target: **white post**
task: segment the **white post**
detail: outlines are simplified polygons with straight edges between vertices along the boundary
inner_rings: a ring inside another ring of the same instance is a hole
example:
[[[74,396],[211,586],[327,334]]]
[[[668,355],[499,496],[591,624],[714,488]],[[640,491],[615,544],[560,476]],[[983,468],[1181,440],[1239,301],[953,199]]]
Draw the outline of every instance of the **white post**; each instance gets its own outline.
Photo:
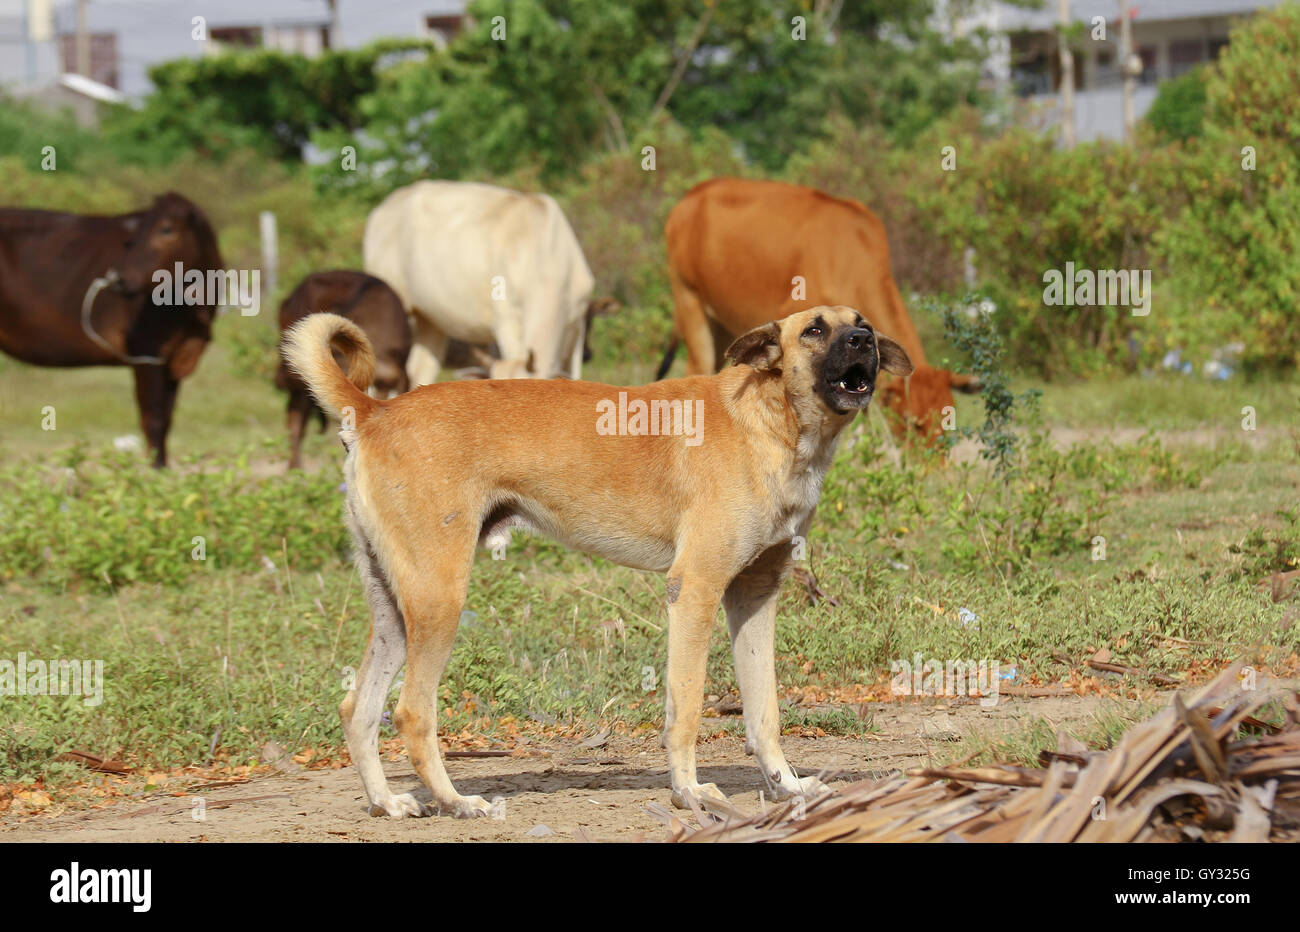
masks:
[[[1062,144],[1065,148],[1072,148],[1075,143],[1074,72],[1073,54],[1068,42],[1067,31],[1070,24],[1069,0],[1059,0],[1059,27],[1058,48],[1060,63],[1061,136]]]
[[[276,217],[272,211],[262,211],[259,218],[262,264],[263,299],[269,302],[275,299],[278,275],[278,250]]]
[[[1121,31],[1120,54],[1123,75],[1122,96],[1124,130],[1126,139],[1131,140],[1134,134],[1135,122],[1134,98],[1138,76],[1141,71],[1141,63],[1133,51],[1129,0],[1120,0]]]

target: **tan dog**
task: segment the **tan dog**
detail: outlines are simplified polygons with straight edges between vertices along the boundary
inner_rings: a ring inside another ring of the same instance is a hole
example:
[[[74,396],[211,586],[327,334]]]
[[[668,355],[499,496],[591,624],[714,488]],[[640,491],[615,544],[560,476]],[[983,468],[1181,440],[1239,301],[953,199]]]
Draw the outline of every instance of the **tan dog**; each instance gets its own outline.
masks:
[[[434,383],[385,402],[365,395],[374,364],[368,342],[356,325],[336,315],[314,314],[290,330],[284,354],[324,408],[342,419],[348,518],[372,614],[371,636],[355,685],[340,707],[344,731],[375,815],[427,815],[414,796],[390,792],[376,748],[386,693],[404,661],[408,668],[394,717],[414,767],[431,792],[438,812],[468,818],[489,812],[483,798],[459,796],[444,769],[437,737],[437,692],[464,604],[475,547],[517,526],[627,566],[667,573],[668,633],[666,737],[674,804],[721,794],[714,785],[697,782],[695,754],[709,640],[719,604],[726,609],[744,709],[748,752],[756,755],[770,794],[778,798],[821,790],[817,778],[798,778],[780,751],[773,627],[778,591],[791,565],[792,538],[806,534],[839,433],[870,401],[878,368],[905,377],[913,367],[899,344],[875,333],[851,307],[816,307],[745,333],[727,351],[736,366],[719,373],[624,389],[573,380]],[[346,378],[332,358],[331,343],[348,357]]]

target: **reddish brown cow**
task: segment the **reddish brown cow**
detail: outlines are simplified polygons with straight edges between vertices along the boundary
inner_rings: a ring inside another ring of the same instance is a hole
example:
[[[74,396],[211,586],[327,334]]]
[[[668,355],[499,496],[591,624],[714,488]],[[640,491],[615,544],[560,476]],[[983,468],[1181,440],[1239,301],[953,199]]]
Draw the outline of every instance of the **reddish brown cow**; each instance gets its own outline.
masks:
[[[311,314],[326,311],[344,316],[360,326],[369,338],[376,357],[376,370],[372,385],[372,392],[382,398],[406,392],[409,386],[406,365],[412,342],[411,330],[400,297],[379,278],[356,271],[334,270],[308,275],[282,303],[279,312],[279,325],[282,336],[296,322]],[[287,419],[290,438],[290,469],[301,468],[301,443],[306,424],[314,413],[324,430],[326,414],[316,403],[302,379],[281,358],[275,381],[278,388],[288,391]]]
[[[117,216],[89,216],[29,209],[0,209],[0,351],[30,364],[61,367],[128,364],[133,369],[136,397],[144,433],[158,467],[166,466],[166,441],[181,380],[193,371],[211,336],[215,305],[160,303],[154,275],[161,270],[172,276],[178,263],[184,271],[215,272],[224,269],[215,234],[204,213],[185,197],[171,193],[158,197],[149,209]]]
[[[666,375],[680,339],[687,344],[687,375],[711,373],[723,366],[723,353],[735,337],[765,323],[818,305],[845,305],[857,309],[879,331],[900,343],[916,368],[906,380],[881,376],[882,404],[896,415],[890,421],[900,438],[910,428],[929,442],[939,435],[941,409],[953,403],[951,390],[978,391],[977,380],[929,366],[892,274],[885,228],[874,214],[858,201],[833,197],[812,188],[776,182],[721,178],[698,184],[671,210],[665,229],[675,310],[675,336],[656,378]]]

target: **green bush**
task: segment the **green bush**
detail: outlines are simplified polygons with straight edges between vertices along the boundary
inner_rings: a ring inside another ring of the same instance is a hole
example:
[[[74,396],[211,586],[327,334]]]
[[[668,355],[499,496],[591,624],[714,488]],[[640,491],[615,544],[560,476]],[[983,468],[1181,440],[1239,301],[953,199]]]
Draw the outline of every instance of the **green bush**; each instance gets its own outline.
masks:
[[[316,474],[296,473],[259,480],[248,477],[246,463],[227,462],[215,467],[193,462],[169,471],[151,470],[134,454],[110,455],[100,462],[85,460],[81,451],[73,447],[60,467],[9,466],[0,472],[0,578],[32,577],[55,589],[77,584],[182,583],[194,573],[230,569],[253,573],[288,558],[297,567],[317,566],[346,554],[347,536],[339,517],[342,502],[338,469],[326,468]]]
[[[1197,68],[1160,85],[1155,99],[1144,119],[1162,139],[1184,141],[1201,135],[1205,116],[1206,94],[1206,78],[1204,69]]]
[[[1228,341],[1244,343],[1243,363],[1249,370],[1293,368],[1300,362],[1300,317],[1296,314],[1300,288],[1300,121],[1296,120],[1294,102],[1300,83],[1300,6],[1292,4],[1257,15],[1232,33],[1231,43],[1207,78],[1207,115],[1204,139],[1192,155],[1194,168],[1185,208],[1158,236],[1158,249],[1169,270],[1172,300],[1165,321],[1172,342],[1203,358]]]

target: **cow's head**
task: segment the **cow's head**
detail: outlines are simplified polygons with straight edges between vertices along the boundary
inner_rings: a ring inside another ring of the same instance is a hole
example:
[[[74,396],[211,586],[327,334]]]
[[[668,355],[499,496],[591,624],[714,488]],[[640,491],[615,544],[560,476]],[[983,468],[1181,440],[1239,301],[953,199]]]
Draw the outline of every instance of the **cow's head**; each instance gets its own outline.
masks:
[[[128,235],[121,257],[108,274],[117,289],[129,296],[143,296],[155,288],[154,273],[161,269],[174,276],[176,264],[180,263],[183,274],[191,270],[206,272],[225,268],[214,232],[201,209],[179,194],[169,193],[157,197],[149,209],[126,217]],[[173,378],[182,379],[192,372],[211,337],[211,328],[218,307],[208,303],[155,305],[153,301],[146,300],[128,338],[129,342],[163,357]]]
[[[132,296],[154,286],[153,276],[158,269],[165,269],[171,274],[177,261],[186,269],[196,268],[204,270],[223,267],[215,236],[202,210],[180,194],[168,193],[156,198],[150,208],[126,217],[127,236],[123,253],[109,273],[120,290]]]
[[[374,396],[383,399],[392,398],[409,390],[409,380],[406,372],[404,360],[400,363],[392,358],[385,357],[377,359],[374,377],[372,381],[371,392]]]
[[[881,385],[881,404],[888,411],[887,419],[894,434],[901,441],[917,441],[926,446],[932,446],[943,433],[942,422],[945,408],[954,405],[953,390],[973,394],[981,389],[977,376],[964,375],[922,364],[906,379],[894,378]]]

